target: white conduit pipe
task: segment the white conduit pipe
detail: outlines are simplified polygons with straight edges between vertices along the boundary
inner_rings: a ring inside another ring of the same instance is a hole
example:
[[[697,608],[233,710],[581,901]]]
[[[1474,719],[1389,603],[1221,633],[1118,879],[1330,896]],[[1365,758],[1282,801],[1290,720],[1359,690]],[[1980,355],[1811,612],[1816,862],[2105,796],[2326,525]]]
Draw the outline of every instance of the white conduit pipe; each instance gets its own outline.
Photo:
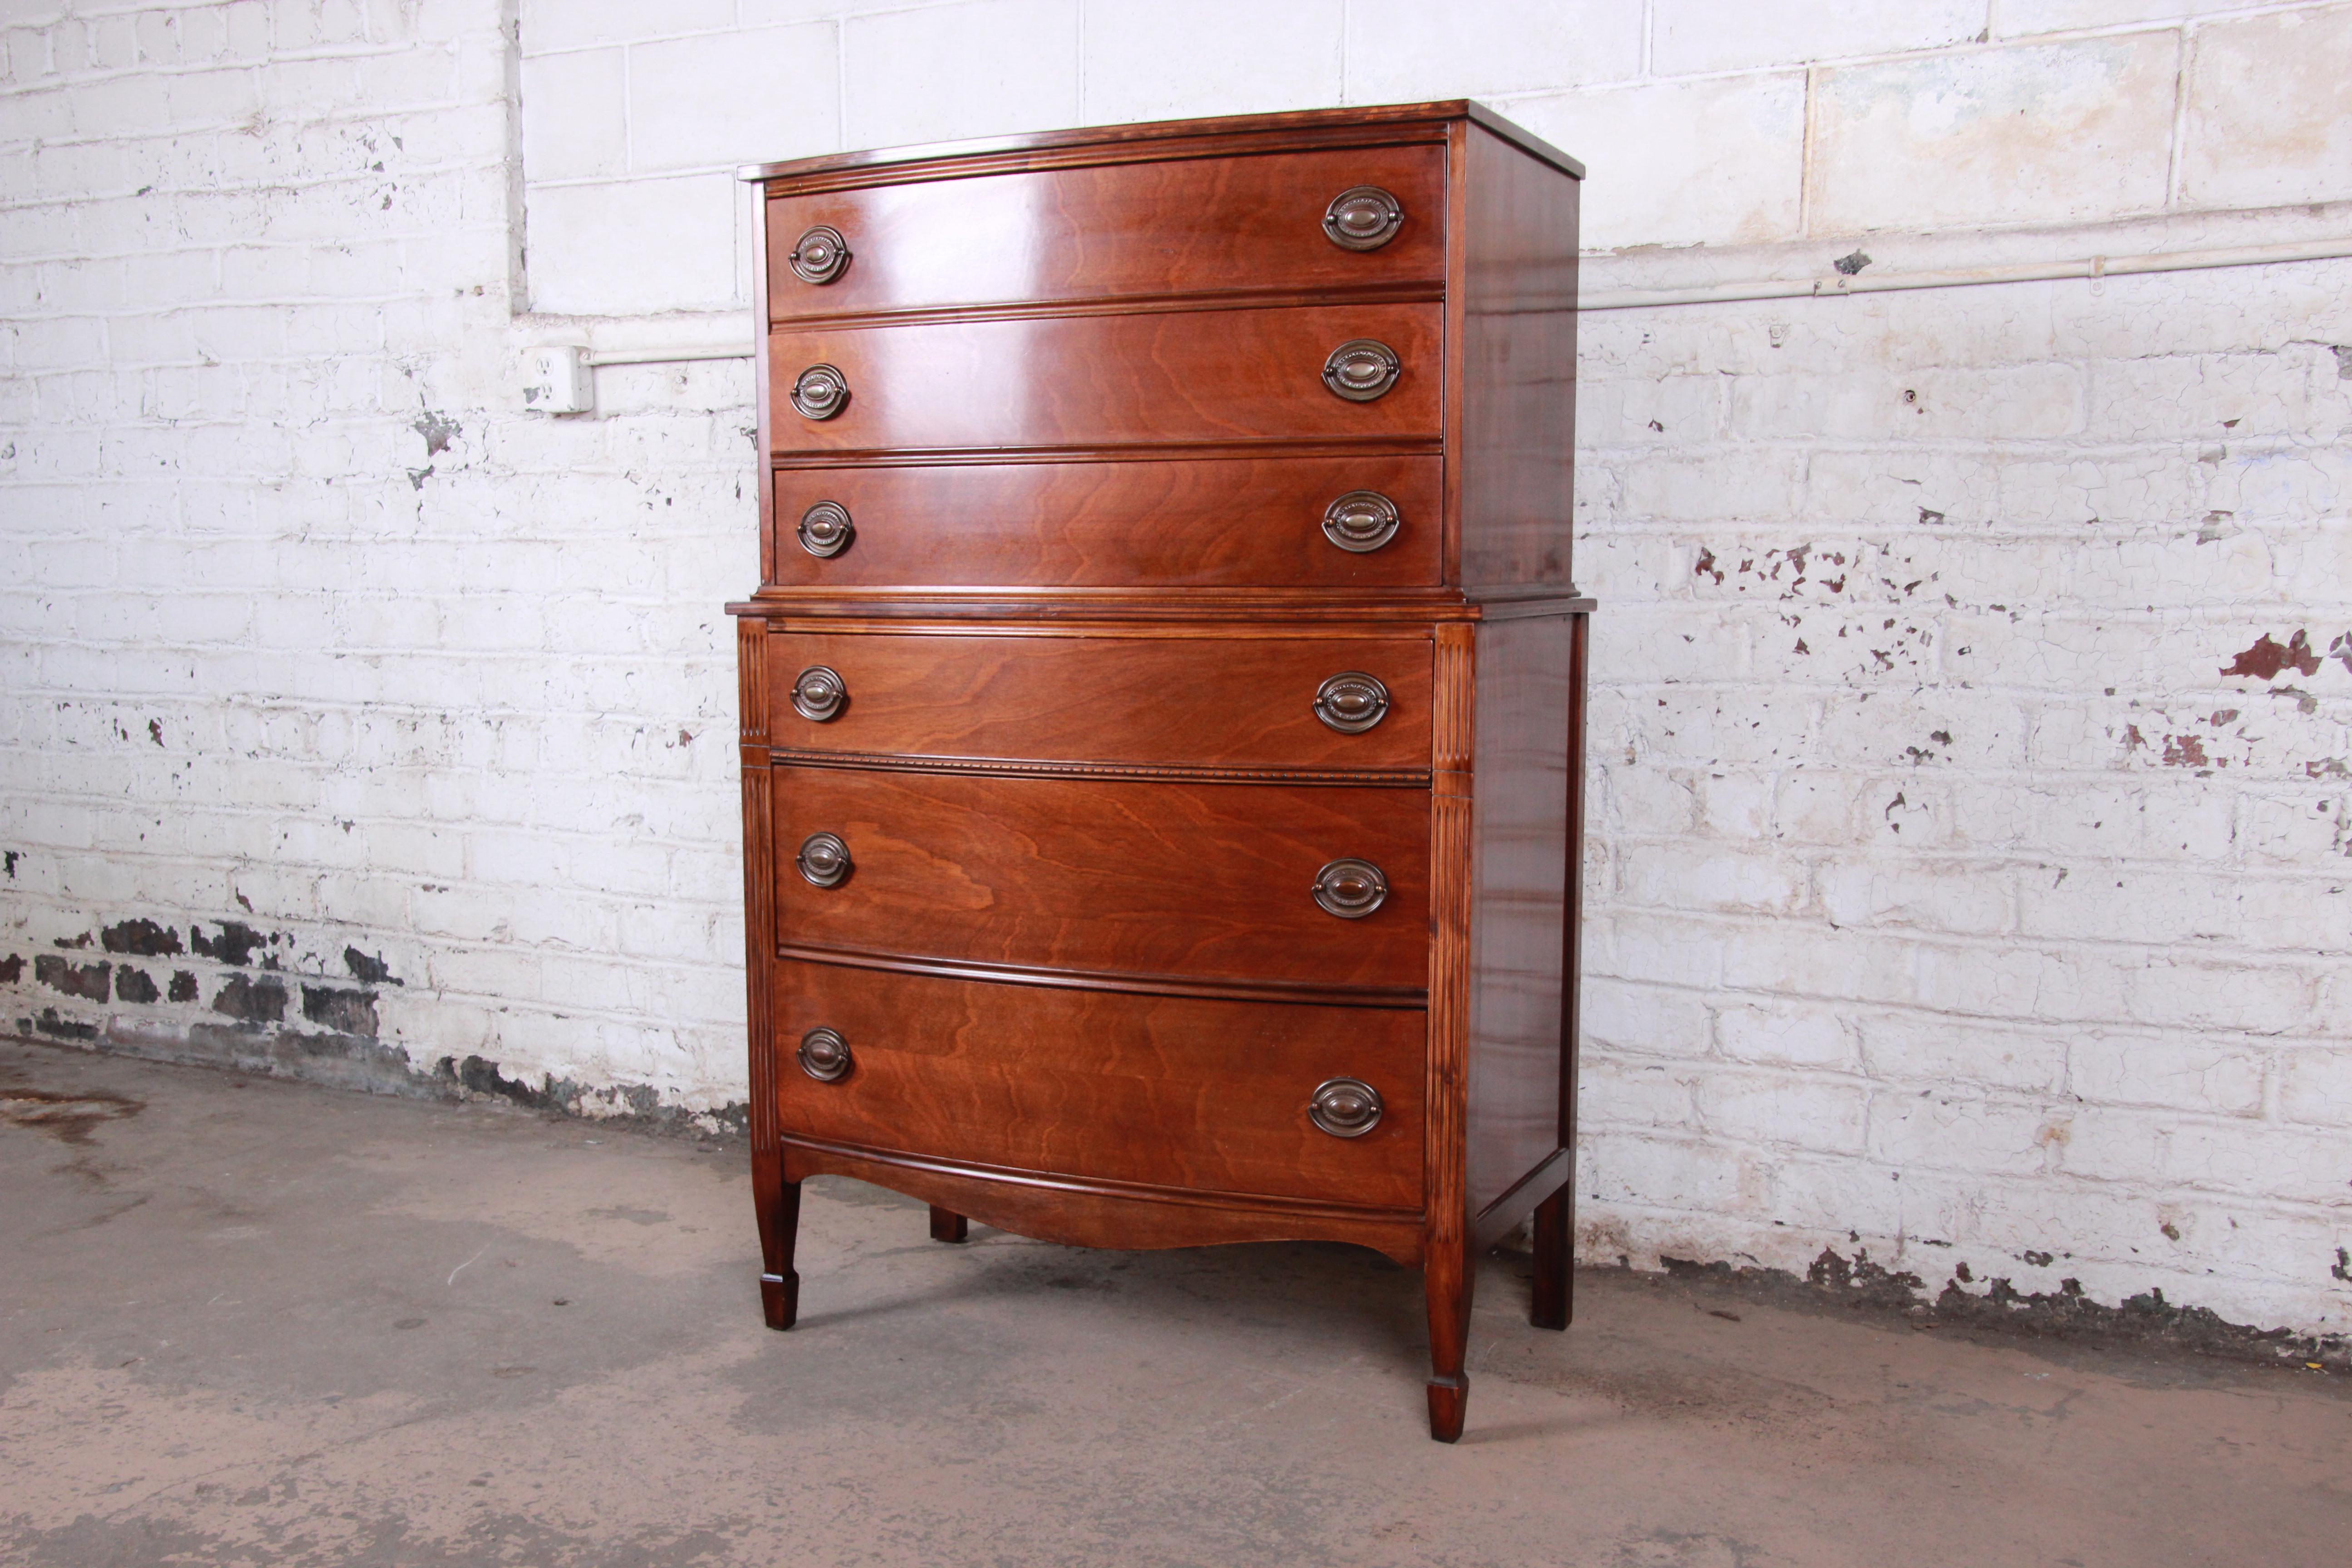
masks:
[[[1580,312],[1795,298],[1827,298],[1876,292],[2158,273],[2352,258],[2352,239],[2331,240],[2039,262],[1919,272],[1727,284],[1681,289],[1623,289],[1580,296]],[[705,347],[618,350],[588,354],[589,366],[677,363],[752,358],[756,351],[749,347]]]
[[[1580,296],[1579,311],[1777,299],[1828,297],[1873,292],[2131,275],[2352,258],[2352,238],[2114,257],[2098,255],[2084,260],[2026,263],[1922,272],[1743,283],[1680,289],[1628,289]]]

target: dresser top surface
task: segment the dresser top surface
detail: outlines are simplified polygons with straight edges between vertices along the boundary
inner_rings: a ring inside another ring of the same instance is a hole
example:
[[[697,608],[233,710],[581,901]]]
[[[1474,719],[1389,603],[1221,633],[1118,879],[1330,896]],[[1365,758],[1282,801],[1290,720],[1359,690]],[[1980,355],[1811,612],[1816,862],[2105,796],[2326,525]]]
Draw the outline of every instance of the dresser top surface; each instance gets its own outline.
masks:
[[[1582,163],[1471,100],[1453,100],[1417,103],[1368,106],[1056,130],[998,137],[864,151],[743,166],[739,177],[751,183],[867,171],[880,173],[899,165],[1098,146],[1129,147],[1157,142],[1176,142],[1193,138],[1441,124],[1460,120],[1470,121],[1566,174],[1581,180],[1586,171]]]

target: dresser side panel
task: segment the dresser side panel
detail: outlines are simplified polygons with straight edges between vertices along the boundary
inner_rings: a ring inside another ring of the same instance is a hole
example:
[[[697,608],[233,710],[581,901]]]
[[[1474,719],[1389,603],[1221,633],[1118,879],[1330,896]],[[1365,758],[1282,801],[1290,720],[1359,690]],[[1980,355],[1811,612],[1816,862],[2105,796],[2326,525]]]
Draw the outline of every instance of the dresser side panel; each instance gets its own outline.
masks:
[[[1468,1192],[1471,1212],[1479,1214],[1561,1147],[1563,988],[1570,839],[1570,763],[1574,678],[1572,619],[1562,615],[1485,624],[1477,631],[1475,750],[1476,810],[1471,851],[1474,861],[1468,1089]]]
[[[1451,455],[1459,478],[1460,582],[1469,591],[1532,584],[1567,587],[1572,584],[1571,542],[1580,182],[1475,126],[1465,132],[1461,289],[1461,431]]]

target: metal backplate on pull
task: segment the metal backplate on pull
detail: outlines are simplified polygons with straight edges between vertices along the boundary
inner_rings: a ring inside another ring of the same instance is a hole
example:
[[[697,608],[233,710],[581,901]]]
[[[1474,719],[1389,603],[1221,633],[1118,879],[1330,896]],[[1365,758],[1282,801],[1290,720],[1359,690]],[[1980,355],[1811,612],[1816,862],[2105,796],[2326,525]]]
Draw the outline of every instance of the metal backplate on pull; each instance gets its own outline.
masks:
[[[1398,198],[1381,187],[1367,185],[1349,188],[1332,200],[1322,220],[1325,232],[1334,244],[1352,251],[1371,251],[1387,244],[1400,229],[1404,216]]]
[[[1317,718],[1332,730],[1344,733],[1361,733],[1381,722],[1390,706],[1390,693],[1382,682],[1370,674],[1359,671],[1347,671],[1328,677],[1318,688],[1312,707]]]
[[[799,238],[788,259],[793,271],[804,281],[817,285],[826,284],[839,277],[848,263],[851,252],[839,231],[828,226],[817,226],[807,230]]]
[[[829,667],[813,666],[800,671],[792,691],[792,706],[803,717],[818,722],[829,721],[839,714],[846,699],[845,685],[841,676]]]
[[[832,500],[821,500],[807,508],[795,530],[800,542],[808,552],[820,558],[837,556],[850,545],[855,531],[850,515],[845,507]]]
[[[1380,1095],[1370,1085],[1348,1077],[1327,1080],[1317,1088],[1309,1100],[1309,1118],[1318,1129],[1333,1136],[1347,1139],[1361,1137],[1378,1126],[1384,1108]]]
[[[810,1078],[824,1082],[836,1082],[847,1075],[853,1064],[852,1053],[846,1041],[837,1031],[828,1027],[817,1027],[804,1035],[795,1054],[800,1066]]]
[[[811,836],[803,842],[795,858],[796,867],[805,880],[819,888],[832,888],[842,882],[850,873],[852,863],[848,847],[841,837],[830,832],[821,832]]]
[[[1381,549],[1393,539],[1401,525],[1401,511],[1391,499],[1378,491],[1354,490],[1339,496],[1328,506],[1322,519],[1322,531],[1332,544],[1349,552],[1368,553]]]
[[[805,368],[797,377],[790,396],[794,408],[804,416],[814,420],[826,420],[839,414],[848,402],[850,394],[844,373],[831,364],[821,363]]]
[[[1342,343],[1328,354],[1321,375],[1327,386],[1335,395],[1349,401],[1368,402],[1379,398],[1393,386],[1401,371],[1401,359],[1391,348],[1377,340],[1359,339]]]
[[[1378,910],[1384,901],[1389,887],[1380,868],[1359,858],[1340,858],[1324,865],[1317,875],[1312,890],[1315,902],[1327,912],[1341,919],[1362,919]]]

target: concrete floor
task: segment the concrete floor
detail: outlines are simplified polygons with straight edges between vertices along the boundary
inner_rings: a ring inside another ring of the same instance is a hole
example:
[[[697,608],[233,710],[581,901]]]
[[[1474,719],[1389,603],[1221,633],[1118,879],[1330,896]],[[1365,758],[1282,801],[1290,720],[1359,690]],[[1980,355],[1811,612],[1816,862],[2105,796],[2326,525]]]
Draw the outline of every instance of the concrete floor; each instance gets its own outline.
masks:
[[[1418,1278],[1365,1252],[1302,1244],[1153,1254],[1084,1253],[979,1229],[964,1248],[929,1243],[919,1206],[848,1182],[812,1182],[803,1217],[802,1327],[783,1336],[760,1327],[744,1155],[513,1111],[399,1101],[0,1043],[0,1560],[10,1563],[920,1564],[1592,1564],[1616,1568],[1758,1568],[1769,1564],[2328,1565],[2352,1562],[2352,1402],[2329,1376],[1948,1337],[1885,1319],[1764,1306],[1641,1275],[1587,1273],[1567,1335],[1528,1328],[1523,1259],[1493,1258],[1480,1284],[1469,1432],[1452,1448],[1424,1437]]]

